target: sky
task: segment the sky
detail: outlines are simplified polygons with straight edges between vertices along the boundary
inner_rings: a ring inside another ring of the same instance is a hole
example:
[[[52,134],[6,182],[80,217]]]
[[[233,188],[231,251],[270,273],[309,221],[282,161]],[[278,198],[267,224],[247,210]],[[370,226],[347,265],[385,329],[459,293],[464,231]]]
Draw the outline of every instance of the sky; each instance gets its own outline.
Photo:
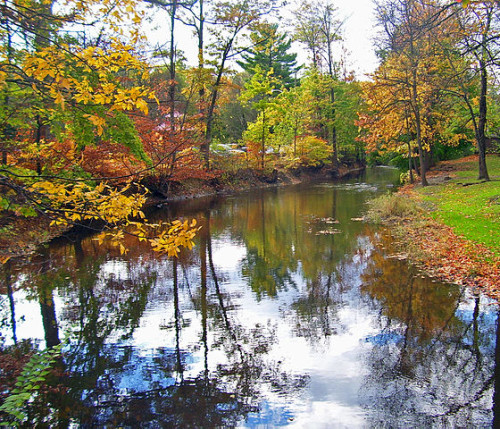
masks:
[[[373,37],[376,33],[374,26],[375,25],[373,0],[333,0],[333,4],[338,8],[338,19],[344,22],[344,28],[343,43],[349,54],[348,59],[348,69],[354,71],[357,78],[363,80],[366,74],[374,72],[378,64],[372,42]],[[306,52],[300,52],[300,47],[295,46],[295,50],[299,53],[298,57],[299,61],[306,63],[308,60]],[[296,0],[295,3],[300,4],[300,0]],[[339,44],[337,50],[341,48]],[[340,55],[339,50],[336,54]]]
[[[375,35],[374,24],[374,16],[372,0],[334,0],[334,4],[338,9],[338,18],[344,21],[344,38],[343,42],[349,54],[348,59],[348,69],[354,71],[357,78],[361,80],[366,79],[365,75],[374,71],[378,64],[372,44],[372,39]],[[177,31],[178,48],[182,50],[189,63],[194,65],[197,61],[197,43],[192,35],[192,30],[184,27],[178,22]],[[164,25],[166,16],[158,16],[154,19],[159,25],[157,30],[151,30],[149,36],[150,40],[163,40],[164,44],[166,34]],[[291,50],[298,53],[298,63],[308,63],[307,53],[296,42]],[[278,18],[281,22],[290,20],[292,15],[289,11],[293,6],[288,6]],[[336,55],[340,58],[340,44]],[[159,24],[159,20],[163,20],[163,25]],[[297,4],[301,0],[296,0]]]
[[[345,43],[351,55],[351,59],[356,76],[361,79],[365,73],[370,73],[374,71],[378,63],[372,43],[372,39],[375,35],[374,22],[374,8],[371,0],[337,0],[336,4],[339,10],[339,15],[346,18],[345,25]]]

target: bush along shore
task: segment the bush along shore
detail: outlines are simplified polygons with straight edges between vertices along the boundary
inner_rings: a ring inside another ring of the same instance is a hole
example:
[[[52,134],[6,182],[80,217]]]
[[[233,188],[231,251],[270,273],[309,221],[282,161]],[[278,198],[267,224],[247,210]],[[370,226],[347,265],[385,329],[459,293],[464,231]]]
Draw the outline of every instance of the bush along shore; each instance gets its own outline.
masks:
[[[443,162],[434,167],[429,176],[429,186],[425,187],[409,184],[402,187],[397,193],[380,197],[371,202],[367,215],[367,220],[385,225],[397,244],[400,258],[406,258],[418,266],[428,275],[441,281],[478,288],[500,302],[500,156],[492,155],[487,159],[491,180],[487,182],[477,180],[477,158],[473,156],[457,160]]]

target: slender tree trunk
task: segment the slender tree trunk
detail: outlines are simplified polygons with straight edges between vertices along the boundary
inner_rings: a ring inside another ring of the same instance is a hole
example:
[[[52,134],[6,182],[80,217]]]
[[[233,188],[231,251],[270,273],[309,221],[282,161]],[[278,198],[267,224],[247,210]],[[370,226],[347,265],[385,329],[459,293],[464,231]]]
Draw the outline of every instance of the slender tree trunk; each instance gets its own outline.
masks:
[[[420,175],[420,170],[417,164],[416,159],[416,158],[412,156],[412,160],[413,168],[417,175]]]
[[[172,140],[174,136],[175,132],[175,101],[176,79],[176,70],[175,35],[174,31],[175,27],[175,22],[177,6],[177,0],[173,0],[171,7],[170,17],[171,19],[170,46],[170,51],[169,55],[170,59],[170,73],[169,92],[169,101],[170,113],[169,111],[170,119],[170,139]]]
[[[408,164],[410,179],[410,183],[413,184],[414,182],[413,172],[412,167],[412,156],[411,145],[409,141],[408,144]]]
[[[210,145],[213,135],[213,124],[215,112],[215,109],[218,97],[218,92],[221,85],[226,61],[234,41],[234,37],[229,40],[224,49],[215,82],[214,82],[206,117],[206,128],[204,141],[201,146],[201,152],[207,169],[210,169]]]
[[[412,78],[411,93],[413,108],[415,119],[416,133],[416,137],[418,149],[420,164],[420,168],[421,182],[422,186],[429,186],[426,178],[426,162],[424,153],[424,149],[422,143],[421,120],[420,107],[419,107],[417,87],[417,74],[416,65],[414,65],[412,72]]]
[[[331,114],[332,117],[330,118],[331,122],[331,144],[333,153],[332,154],[332,167],[334,170],[338,170],[338,162],[337,139],[337,135],[335,123],[336,116],[335,101],[335,91],[333,87],[330,90]],[[333,75],[332,78],[333,80]]]
[[[46,125],[42,124],[42,119],[38,115],[36,118],[37,127],[35,133],[35,142],[38,148],[40,147],[42,140],[45,140],[46,135]],[[36,170],[39,177],[42,173],[42,166],[41,161],[39,156],[37,156],[36,161]]]
[[[294,128],[294,132],[293,147],[293,151],[294,157],[296,157],[297,147],[297,140],[298,124],[298,120],[296,120]]]
[[[489,181],[490,179],[487,169],[486,158],[486,142],[485,133],[487,117],[487,70],[484,61],[480,61],[481,77],[481,87],[479,105],[478,127],[476,131],[476,138],[479,155],[479,174],[478,179]]]
[[[264,171],[265,165],[265,147],[266,149],[265,142],[265,123],[266,119],[265,114],[265,108],[262,113],[263,114],[262,121],[262,127],[261,146],[261,167]]]
[[[12,54],[12,36],[10,30],[9,20],[6,16],[3,21],[6,31],[7,41],[7,45],[6,49],[7,53],[7,60],[9,64],[11,64]],[[8,159],[8,138],[7,134],[8,125],[3,125],[2,141],[3,139],[1,148],[2,150],[2,155],[1,164],[7,165]],[[3,99],[3,104],[5,111],[8,111],[10,101],[9,94],[7,86],[5,86],[5,93]],[[7,8],[7,0],[4,0],[4,7]]]
[[[176,110],[176,103],[175,96],[177,83],[176,80],[176,57],[175,34],[175,24],[177,9],[177,0],[172,1],[170,13],[170,33],[169,72],[168,102],[169,104],[169,118],[170,122],[169,137],[170,143],[173,144],[175,139],[176,129],[176,120],[175,116]],[[165,189],[165,193],[168,193],[169,187],[170,179],[174,173],[177,155],[177,150],[173,150],[172,154],[164,183]]]
[[[199,78],[201,83],[198,95],[199,95],[199,109],[200,117],[205,120],[208,127],[208,122],[206,119],[205,92],[204,79],[204,26],[204,0],[199,0],[199,17],[198,40],[198,66]],[[205,139],[201,147],[201,152],[205,162],[207,170],[209,167],[209,141],[207,144],[207,138],[208,132],[206,132]]]

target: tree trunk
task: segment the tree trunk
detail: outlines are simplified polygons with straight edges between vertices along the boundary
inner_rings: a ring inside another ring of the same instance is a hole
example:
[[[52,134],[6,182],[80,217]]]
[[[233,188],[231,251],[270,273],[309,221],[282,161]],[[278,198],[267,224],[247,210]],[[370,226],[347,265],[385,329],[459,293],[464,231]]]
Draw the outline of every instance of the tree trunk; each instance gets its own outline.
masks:
[[[333,150],[332,157],[332,167],[334,170],[338,170],[338,163],[337,140],[337,136],[335,122],[336,115],[335,102],[335,92],[334,88],[330,88],[330,92],[331,112],[331,138],[332,152]],[[333,75],[332,78],[333,80]]]
[[[426,177],[426,163],[423,145],[422,146],[421,123],[421,119],[419,103],[418,102],[417,85],[416,66],[414,66],[412,73],[413,80],[411,89],[411,93],[414,115],[415,115],[416,135],[417,144],[420,163],[420,168],[421,182],[422,186],[429,186]]]
[[[408,166],[410,178],[410,183],[413,184],[414,182],[412,166],[412,156],[411,145],[409,141],[408,143]]]
[[[173,139],[175,132],[175,100],[176,78],[176,73],[175,62],[176,58],[175,51],[175,38],[174,30],[176,13],[177,5],[177,0],[173,0],[171,7],[171,16],[170,51],[169,55],[170,63],[170,71],[169,75],[170,80],[169,85],[169,104],[170,110],[169,114],[170,118],[170,139]]]
[[[35,142],[37,146],[37,148],[39,148],[41,143],[46,139],[46,129],[47,125],[43,124],[42,120],[39,115],[36,118],[37,127],[35,133]],[[42,174],[42,166],[41,161],[39,156],[37,156],[36,161],[36,171],[39,176]]]
[[[265,114],[265,110],[264,108],[262,115],[263,113],[262,122],[262,127],[261,146],[261,167],[264,171],[265,165],[265,119],[266,121]]]
[[[485,61],[480,61],[481,77],[481,87],[479,105],[478,127],[476,133],[476,138],[479,156],[479,174],[478,179],[489,181],[490,179],[487,169],[486,158],[486,143],[485,132],[487,117],[487,102],[486,98],[487,94],[487,73]]]
[[[215,108],[217,101],[219,88],[221,84],[225,65],[234,40],[234,37],[228,41],[223,52],[216,79],[214,83],[206,116],[206,125],[205,138],[201,146],[201,151],[205,164],[206,170],[210,169],[210,144],[212,139]]]

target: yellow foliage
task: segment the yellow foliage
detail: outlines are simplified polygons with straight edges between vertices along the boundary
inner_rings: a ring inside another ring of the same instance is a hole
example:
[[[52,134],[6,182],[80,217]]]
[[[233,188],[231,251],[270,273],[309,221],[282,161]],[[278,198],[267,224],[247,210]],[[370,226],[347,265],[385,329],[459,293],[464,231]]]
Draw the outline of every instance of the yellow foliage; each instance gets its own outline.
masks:
[[[110,111],[126,111],[137,109],[147,115],[148,109],[147,100],[156,100],[155,94],[152,90],[143,86],[136,86],[121,88],[117,85],[117,73],[121,71],[136,74],[143,77],[148,75],[148,66],[136,56],[131,46],[125,45],[118,41],[114,41],[106,50],[94,47],[85,48],[65,45],[63,49],[53,46],[49,46],[26,55],[23,67],[24,73],[33,79],[32,87],[36,91],[50,94],[55,104],[64,109],[65,103],[72,101],[85,104],[106,105],[110,107]]]
[[[172,222],[168,229],[164,229],[157,238],[150,240],[152,247],[156,252],[165,253],[171,257],[177,257],[181,247],[185,247],[191,249],[194,245],[193,240],[200,227],[196,228],[196,221],[194,218],[190,224],[187,220],[183,222],[176,220]]]
[[[130,185],[120,191],[102,183],[94,188],[82,182],[74,184],[56,183],[49,181],[41,181],[32,185],[30,190],[36,197],[39,204],[47,200],[54,212],[60,214],[52,221],[52,225],[68,225],[83,221],[98,220],[104,221],[108,228],[96,237],[101,245],[105,238],[110,238],[112,243],[120,249],[121,254],[127,253],[127,248],[123,245],[124,231],[130,229],[130,234],[135,236],[141,241],[149,241],[156,252],[164,253],[171,257],[176,257],[183,246],[190,249],[194,246],[193,240],[199,228],[196,224],[196,220],[182,222],[178,220],[168,223],[148,224],[142,209],[147,197],[142,193],[133,193],[129,195]],[[117,226],[121,228],[113,228]]]

